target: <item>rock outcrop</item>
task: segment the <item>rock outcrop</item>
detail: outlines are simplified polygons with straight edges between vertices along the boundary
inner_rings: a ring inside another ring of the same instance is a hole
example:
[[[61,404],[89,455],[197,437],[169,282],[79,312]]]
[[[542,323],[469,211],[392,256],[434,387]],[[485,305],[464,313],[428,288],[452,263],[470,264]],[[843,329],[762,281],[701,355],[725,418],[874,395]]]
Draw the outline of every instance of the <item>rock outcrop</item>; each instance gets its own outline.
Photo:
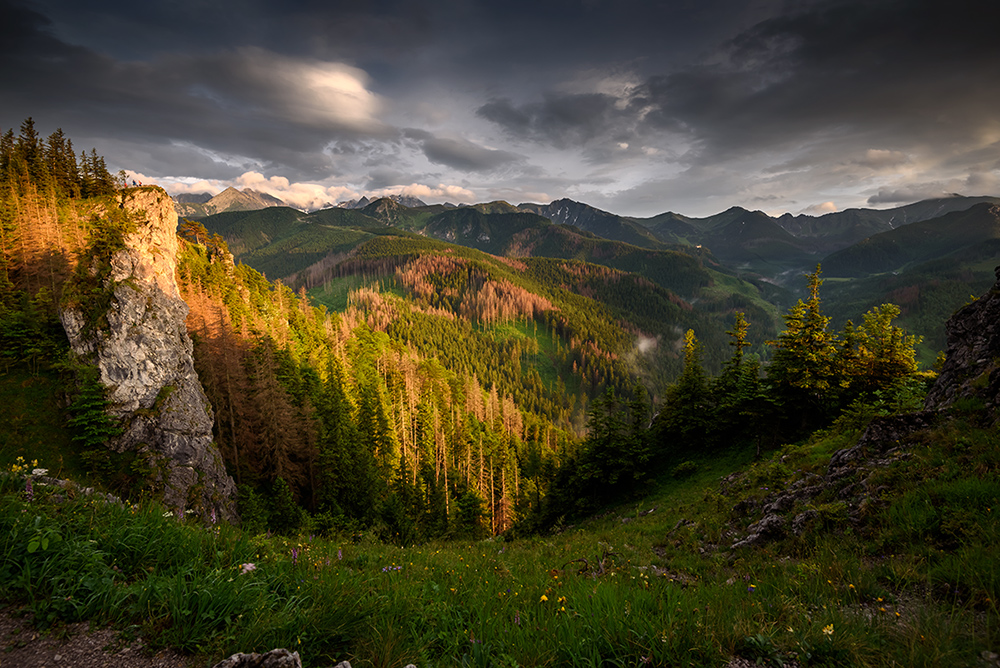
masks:
[[[938,378],[928,394],[925,405],[926,410],[939,410],[949,407],[958,399],[982,401],[985,408],[995,410],[1000,408],[1000,265],[995,270],[998,281],[986,294],[956,312],[946,325],[947,345],[946,361]]]
[[[741,517],[761,517],[742,531],[731,535],[734,549],[761,544],[784,537],[789,525],[793,534],[800,535],[819,519],[819,512],[803,507],[821,497],[832,500],[832,507],[842,510],[847,521],[857,522],[877,497],[880,490],[872,487],[872,474],[909,455],[910,446],[919,440],[919,435],[948,417],[948,409],[959,408],[962,401],[966,408],[996,418],[1000,404],[1000,267],[996,267],[998,282],[979,299],[957,311],[946,324],[947,338],[946,363],[927,395],[923,412],[874,418],[868,425],[854,446],[837,451],[832,455],[825,474],[808,476],[757,501],[743,501],[733,508],[733,515]],[[726,479],[724,486],[735,481]]]
[[[65,308],[60,316],[74,352],[98,367],[102,382],[108,387],[112,415],[121,420],[125,431],[110,444],[115,451],[137,450],[154,454],[165,504],[180,511],[193,510],[205,517],[233,518],[234,483],[225,470],[221,457],[212,440],[213,413],[193,365],[193,346],[184,322],[189,308],[181,298],[175,278],[177,247],[177,217],[170,197],[159,187],[132,188],[122,193],[121,207],[139,219],[136,230],[125,237],[125,245],[110,258],[111,272],[104,287],[112,292],[105,325],[89,327],[81,308]]]

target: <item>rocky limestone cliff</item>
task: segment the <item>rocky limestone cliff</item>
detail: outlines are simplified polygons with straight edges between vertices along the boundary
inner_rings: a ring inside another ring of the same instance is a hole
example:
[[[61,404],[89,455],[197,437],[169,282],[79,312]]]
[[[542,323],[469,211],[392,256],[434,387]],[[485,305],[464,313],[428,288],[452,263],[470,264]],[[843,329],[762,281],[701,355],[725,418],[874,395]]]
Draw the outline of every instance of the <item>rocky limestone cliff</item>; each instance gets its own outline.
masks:
[[[193,365],[193,346],[184,322],[189,308],[181,298],[175,278],[177,243],[177,218],[171,198],[159,187],[132,188],[122,193],[121,207],[139,217],[136,230],[125,238],[125,247],[112,255],[110,282],[106,287],[114,290],[106,315],[107,327],[87,328],[84,314],[77,308],[65,308],[60,316],[74,352],[99,367],[102,382],[110,389],[111,413],[122,420],[125,430],[110,446],[117,452],[136,450],[153,453],[165,504],[182,512],[190,509],[206,517],[234,518],[234,485],[212,440],[213,413]]]

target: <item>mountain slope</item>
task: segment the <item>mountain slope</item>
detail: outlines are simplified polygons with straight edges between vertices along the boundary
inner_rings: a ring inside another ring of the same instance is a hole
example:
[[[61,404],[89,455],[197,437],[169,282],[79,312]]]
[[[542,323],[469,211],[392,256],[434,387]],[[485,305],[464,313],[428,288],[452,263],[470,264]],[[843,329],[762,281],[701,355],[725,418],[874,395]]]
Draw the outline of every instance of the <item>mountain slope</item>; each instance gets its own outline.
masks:
[[[851,245],[867,237],[911,224],[939,217],[949,213],[967,210],[981,203],[1000,204],[1000,197],[965,197],[956,195],[951,197],[920,201],[912,204],[883,210],[871,209],[849,209],[816,217],[802,215],[796,216],[786,214],[777,219],[778,224],[797,237],[810,237],[820,243],[819,248],[829,253],[836,249]]]
[[[1000,238],[1000,206],[990,203],[980,203],[967,210],[948,213],[940,217],[913,223],[869,237],[854,245],[831,254],[823,260],[824,271],[830,276],[855,277],[898,271],[912,263],[941,259],[962,249],[976,246]]]
[[[606,239],[620,241],[646,248],[663,248],[662,242],[646,228],[630,219],[597,209],[588,205],[568,199],[555,200],[548,205],[530,204],[519,204],[518,209],[532,212],[545,217],[554,222],[573,226]]]

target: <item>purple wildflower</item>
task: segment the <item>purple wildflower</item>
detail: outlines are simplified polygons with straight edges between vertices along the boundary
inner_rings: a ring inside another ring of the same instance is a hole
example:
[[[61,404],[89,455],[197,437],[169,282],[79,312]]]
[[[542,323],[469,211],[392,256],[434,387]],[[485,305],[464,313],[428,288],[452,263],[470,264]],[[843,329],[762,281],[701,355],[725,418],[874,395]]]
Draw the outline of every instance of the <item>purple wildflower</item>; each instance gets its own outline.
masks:
[[[291,553],[292,559],[292,563],[296,565],[298,557],[298,552],[297,548],[292,548]]]
[[[31,502],[33,499],[33,487],[31,478],[27,478],[25,486],[25,493],[28,501]]]

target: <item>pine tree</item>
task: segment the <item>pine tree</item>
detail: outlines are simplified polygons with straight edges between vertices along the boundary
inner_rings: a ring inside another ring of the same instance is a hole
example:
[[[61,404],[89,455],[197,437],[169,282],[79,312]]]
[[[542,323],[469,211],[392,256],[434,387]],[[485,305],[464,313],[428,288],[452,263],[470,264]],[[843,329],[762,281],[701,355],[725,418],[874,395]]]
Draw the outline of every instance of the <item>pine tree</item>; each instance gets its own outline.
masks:
[[[765,422],[773,408],[765,391],[760,374],[759,360],[745,356],[744,350],[748,347],[747,336],[750,326],[742,312],[737,312],[733,329],[727,332],[731,338],[729,345],[733,347],[733,354],[724,366],[721,373],[710,385],[714,403],[713,438],[715,445],[723,447],[753,438],[759,457],[766,431]]]
[[[687,330],[684,340],[684,364],[682,372],[676,383],[668,389],[655,426],[655,438],[661,452],[684,451],[702,448],[709,444],[709,434],[714,422],[712,400],[708,377],[702,363],[702,348],[693,330]]]
[[[809,298],[805,301],[799,300],[784,318],[786,327],[777,340],[768,342],[776,349],[767,370],[767,380],[772,389],[772,395],[778,403],[788,426],[794,433],[802,433],[825,423],[837,411],[836,397],[841,378],[836,364],[837,348],[835,335],[828,330],[830,318],[822,314],[819,290],[822,283],[819,265],[814,273],[807,275]]]
[[[849,379],[851,394],[855,396],[869,394],[881,389],[887,389],[918,372],[915,348],[920,341],[919,337],[909,335],[891,322],[901,313],[899,307],[893,304],[884,304],[872,309],[863,316],[864,323],[851,338],[856,341],[855,352],[849,366],[843,369],[844,376]]]

